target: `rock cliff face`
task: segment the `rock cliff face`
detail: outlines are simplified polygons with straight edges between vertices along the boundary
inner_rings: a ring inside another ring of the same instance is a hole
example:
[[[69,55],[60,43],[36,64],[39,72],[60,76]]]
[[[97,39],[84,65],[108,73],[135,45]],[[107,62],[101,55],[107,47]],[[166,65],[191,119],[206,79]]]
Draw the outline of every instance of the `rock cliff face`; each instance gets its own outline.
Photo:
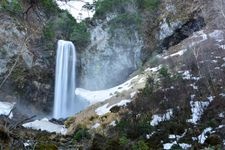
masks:
[[[110,16],[104,21],[97,21],[96,26],[91,27],[90,31],[91,35],[91,41],[89,46],[83,51],[82,51],[80,56],[81,62],[82,75],[81,82],[81,86],[87,89],[92,89],[96,90],[109,88],[114,86],[120,83],[128,78],[128,76],[140,67],[141,63],[141,59],[140,58],[143,45],[142,37],[140,37],[138,31],[134,29],[136,28],[136,24],[131,24],[127,26],[122,25],[115,23],[115,28],[113,23],[114,19],[119,16],[115,14],[114,16]]]
[[[23,1],[19,2],[11,2],[11,6],[9,2],[1,2],[1,13],[0,11],[1,19],[1,34],[0,38],[1,48],[1,94],[1,100],[14,101],[16,100],[18,105],[21,103],[30,104],[31,112],[38,112],[39,110],[44,111],[50,108],[42,108],[41,104],[52,103],[48,100],[53,98],[53,74],[54,70],[52,65],[53,61],[49,56],[51,57],[53,53],[52,50],[44,50],[43,41],[43,35],[42,30],[45,23],[47,19],[47,17],[42,10],[38,8],[38,4],[33,6],[27,1]],[[27,12],[29,13],[24,13],[31,5],[33,7]],[[17,10],[19,12],[13,12]]]
[[[183,2],[171,1],[164,1],[159,4],[155,2],[151,2],[151,7],[143,6],[137,2],[126,1],[117,6],[113,6],[113,2],[111,11],[101,13],[99,18],[98,8],[96,17],[92,20],[93,26],[90,27],[91,41],[89,46],[81,52],[80,59],[81,72],[80,85],[85,88],[95,90],[108,88],[117,85],[126,79],[131,73],[139,68],[143,62],[147,61],[150,55],[153,53],[161,52],[179,43],[186,38],[188,38],[192,33],[200,30],[206,25],[206,21],[209,20],[205,15],[204,17],[206,4],[200,1],[190,1]],[[211,14],[215,14],[212,11]]]

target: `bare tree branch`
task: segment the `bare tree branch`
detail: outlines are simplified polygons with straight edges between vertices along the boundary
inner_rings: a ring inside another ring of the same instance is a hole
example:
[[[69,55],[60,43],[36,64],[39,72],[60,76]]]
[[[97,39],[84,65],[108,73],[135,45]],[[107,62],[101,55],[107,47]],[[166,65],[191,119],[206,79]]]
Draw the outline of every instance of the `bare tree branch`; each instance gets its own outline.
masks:
[[[2,87],[11,74],[18,63],[20,59],[20,58],[24,51],[24,47],[26,46],[26,43],[29,38],[28,36],[27,39],[26,37],[22,45],[19,53],[17,57],[15,62],[14,63],[6,76],[3,80],[0,85],[0,88],[2,88]]]

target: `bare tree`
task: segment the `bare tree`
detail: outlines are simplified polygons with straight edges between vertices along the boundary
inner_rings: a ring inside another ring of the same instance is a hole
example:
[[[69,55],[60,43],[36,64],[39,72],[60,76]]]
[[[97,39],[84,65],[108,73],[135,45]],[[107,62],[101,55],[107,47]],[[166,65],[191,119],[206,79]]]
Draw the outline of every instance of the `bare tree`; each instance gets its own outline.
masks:
[[[225,10],[224,6],[225,8],[225,4],[224,0],[219,0],[220,4],[218,5],[220,9],[221,14],[224,18],[225,20]]]
[[[14,63],[10,69],[8,73],[9,74],[6,74],[5,78],[1,81],[0,85],[0,89],[1,88],[12,73],[15,68],[19,62],[19,61],[21,57],[24,52],[25,47],[27,42],[29,38],[30,37],[26,37],[21,47],[17,57]]]

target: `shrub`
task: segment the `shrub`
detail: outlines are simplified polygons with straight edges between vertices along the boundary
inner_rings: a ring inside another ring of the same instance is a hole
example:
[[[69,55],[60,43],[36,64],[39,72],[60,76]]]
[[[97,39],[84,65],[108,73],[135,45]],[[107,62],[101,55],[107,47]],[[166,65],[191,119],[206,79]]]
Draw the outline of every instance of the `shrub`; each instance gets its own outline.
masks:
[[[64,122],[66,123],[64,123],[67,128],[69,128],[71,124],[75,122],[75,117],[70,117]]]
[[[22,15],[22,10],[23,12],[22,7],[20,1],[16,0],[13,0],[9,1],[5,0],[1,2],[1,6],[4,11],[8,11],[13,14],[17,15],[21,13]]]
[[[48,23],[43,29],[43,33],[46,40],[51,40],[55,37],[55,33],[53,29],[53,24],[52,23]]]
[[[96,7],[95,5],[96,9],[96,11],[95,15],[98,16],[103,16],[108,12],[112,11],[114,9],[122,6],[122,3],[129,1],[130,0],[99,0],[95,3]]]
[[[163,67],[160,68],[159,73],[162,77],[166,78],[170,78],[171,74],[169,73],[168,68],[167,68],[163,66]]]
[[[85,23],[83,22],[79,23],[77,23],[77,24],[72,27],[74,27],[70,36],[70,40],[75,41],[73,42],[80,44],[78,45],[83,46],[89,42],[90,38],[90,33],[87,29],[87,27]]]
[[[66,11],[64,11],[60,13],[51,20],[49,21],[54,25],[53,27],[55,31],[60,31],[61,35],[62,33],[64,37],[69,40],[70,36],[70,35],[72,32],[75,25],[77,24],[75,19]]]
[[[57,10],[59,10],[57,4],[56,5],[55,1],[51,0],[41,0],[40,3],[44,8],[46,12],[51,13],[56,13]]]
[[[56,150],[59,148],[55,145],[50,143],[38,143],[35,147],[35,149],[44,150]]]
[[[127,127],[128,127],[130,123],[129,124],[128,120],[123,120],[119,121],[116,125],[116,127],[121,131],[122,131]]]
[[[154,79],[153,78],[149,76],[147,79],[147,81],[145,87],[141,90],[140,91],[142,96],[148,96],[152,94],[154,89],[156,85],[154,82]]]
[[[153,131],[153,127],[151,126],[149,121],[150,115],[148,114],[144,114],[144,116],[143,114],[139,120],[138,119],[137,129],[140,134],[141,135],[145,135],[147,133],[151,133]]]
[[[181,148],[178,144],[174,144],[171,148],[173,150],[182,150],[182,146]]]
[[[129,143],[129,139],[124,135],[123,136],[119,138],[119,144],[121,145],[125,145]]]
[[[150,11],[154,10],[158,7],[160,0],[99,0],[95,3],[96,11],[95,16],[103,16],[108,12],[113,12],[111,11],[116,10],[120,12],[121,13],[123,13],[124,9],[124,5],[130,2],[131,3],[135,2],[139,9],[143,10],[147,10]]]
[[[86,45],[90,40],[90,34],[85,23],[84,22],[78,23],[76,21],[67,11],[59,13],[59,15],[54,17],[54,18],[47,23],[43,29],[43,33],[45,41],[45,45],[47,45],[47,48],[53,48],[51,44],[52,42],[54,45],[56,37],[56,36],[62,38],[66,40],[69,40],[75,43],[79,46],[77,47],[82,47]]]
[[[79,128],[75,133],[73,139],[73,140],[78,142],[81,141],[81,140],[86,138],[89,139],[91,135],[88,133],[88,129],[86,128]]]
[[[155,10],[158,6],[160,2],[160,0],[136,0],[137,3],[140,9],[142,9],[150,11]]]
[[[144,140],[140,140],[132,146],[132,150],[149,150],[149,148],[147,144],[146,144]]]

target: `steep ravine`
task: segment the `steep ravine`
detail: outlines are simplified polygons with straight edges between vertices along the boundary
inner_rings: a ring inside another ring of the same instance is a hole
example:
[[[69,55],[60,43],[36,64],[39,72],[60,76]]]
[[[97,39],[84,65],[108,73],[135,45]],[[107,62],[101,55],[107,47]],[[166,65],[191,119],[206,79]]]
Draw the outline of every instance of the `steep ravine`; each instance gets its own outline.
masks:
[[[155,0],[143,1],[130,0],[114,1],[104,0],[96,4],[96,13],[93,18],[80,23],[76,22],[67,12],[58,9],[51,0],[41,1],[34,1],[31,6],[31,1],[24,0],[19,2],[4,1],[0,3],[0,36],[0,74],[1,78],[0,87],[0,97],[2,101],[17,102],[16,108],[13,112],[14,117],[10,119],[0,115],[0,136],[0,142],[12,149],[104,149],[139,149],[143,150],[154,149],[224,149],[225,110],[224,95],[225,81],[224,77],[225,43],[225,31],[224,4],[222,0],[188,0],[184,1],[176,0],[159,1]],[[51,133],[24,128],[21,123],[16,122],[22,118],[21,111],[26,117],[35,114],[42,116],[51,115],[53,103],[55,57],[56,43],[58,39],[70,40],[77,45],[78,56],[77,69],[78,69],[76,94],[90,102],[90,107],[65,120],[45,119],[29,123],[37,124],[41,130],[50,129]],[[33,8],[28,10],[29,6]]]
[[[83,111],[67,121],[70,125],[68,134],[74,134],[75,138],[82,129],[89,129],[88,131],[92,136],[90,148],[93,149],[185,149],[224,149],[224,93],[224,35],[224,27],[223,10],[217,11],[219,5],[224,4],[217,1],[170,1],[165,1],[160,4],[158,12],[158,20],[153,23],[146,24],[151,30],[145,30],[147,34],[142,36],[143,43],[142,52],[154,55],[148,56],[143,68],[126,82],[116,87],[106,90],[93,92],[89,91],[77,90],[77,94],[94,101],[99,100],[100,102]],[[76,141],[86,148],[86,144],[84,144],[88,137],[84,137]],[[145,19],[144,25],[152,18]],[[149,47],[150,52],[145,51]],[[106,99],[102,98],[103,93]],[[154,53],[160,52],[160,54]]]

